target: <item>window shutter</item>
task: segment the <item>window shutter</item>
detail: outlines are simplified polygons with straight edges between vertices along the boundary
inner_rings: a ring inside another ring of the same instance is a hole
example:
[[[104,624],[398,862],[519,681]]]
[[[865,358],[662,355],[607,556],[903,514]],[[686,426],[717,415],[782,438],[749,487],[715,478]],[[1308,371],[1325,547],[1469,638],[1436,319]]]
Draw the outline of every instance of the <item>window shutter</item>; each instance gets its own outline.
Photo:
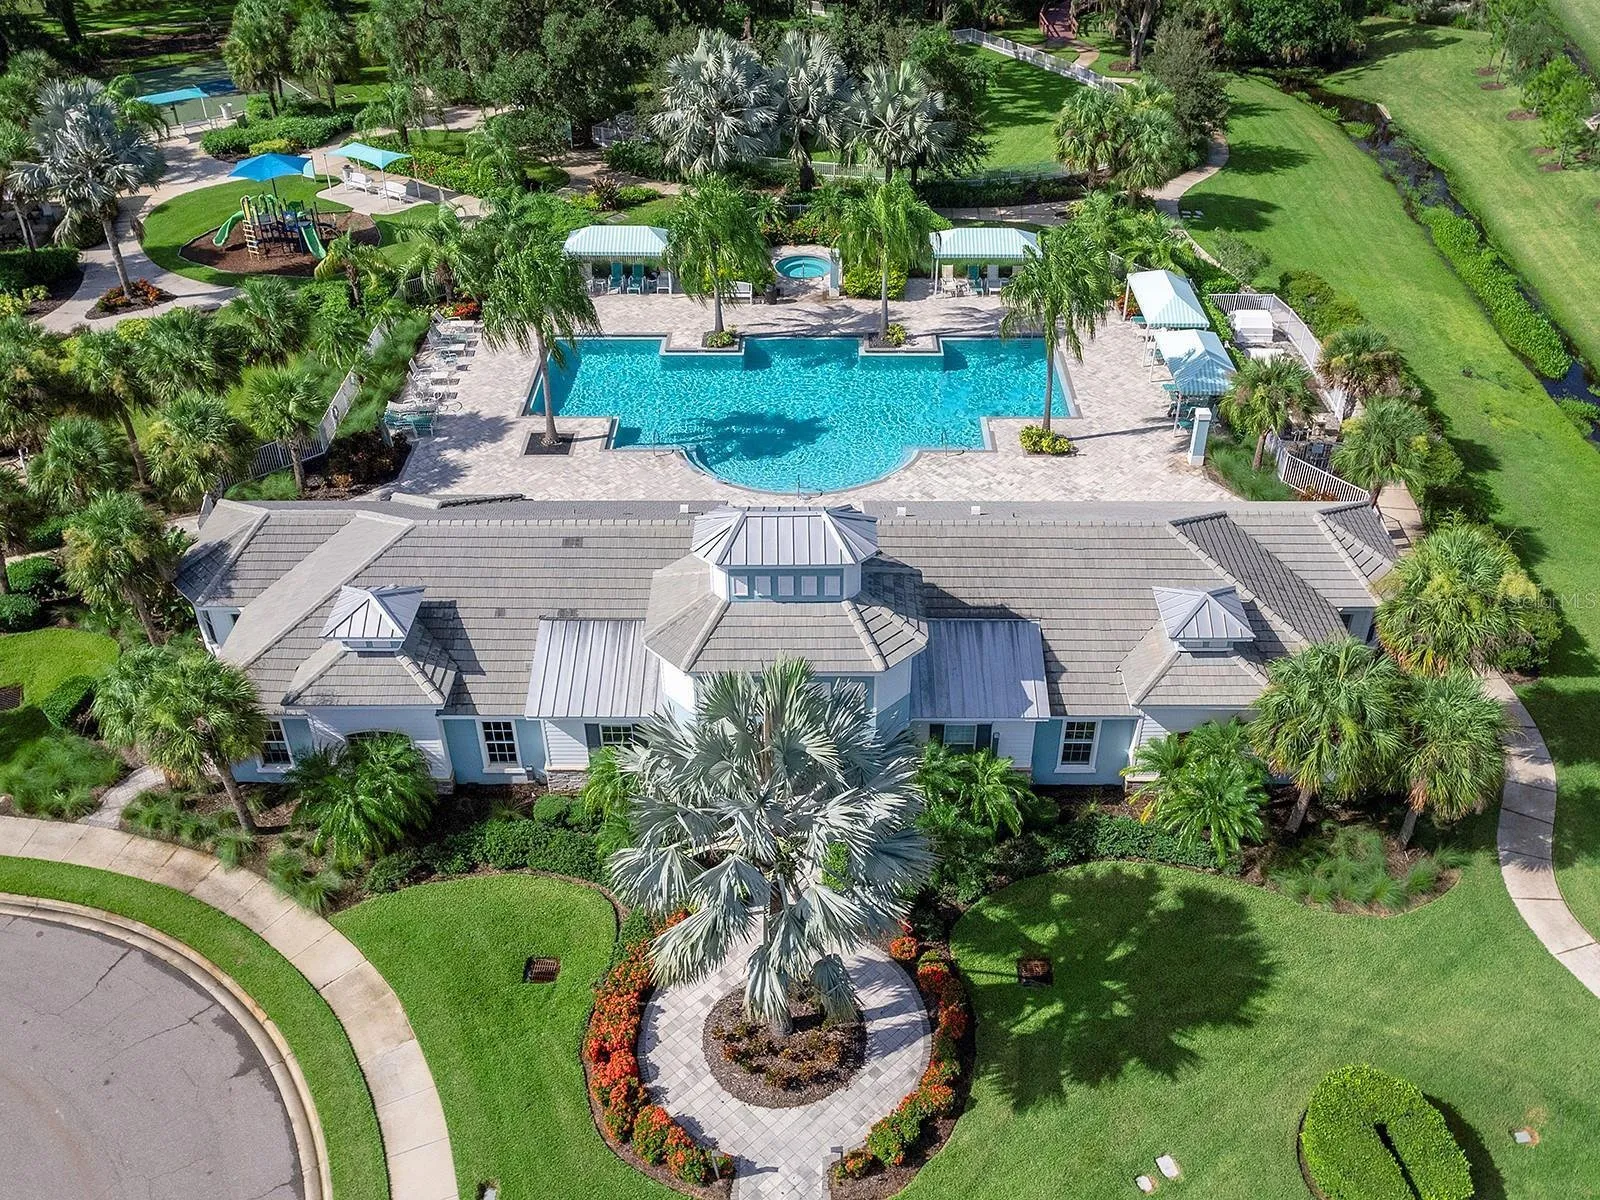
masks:
[[[974,750],[979,751],[993,748],[993,724],[977,724]]]
[[[937,723],[929,725],[929,741],[943,745],[944,741],[944,734],[945,726],[941,723]]]
[[[601,746],[600,728],[598,724],[585,724],[585,733],[586,748],[592,752],[599,750]]]

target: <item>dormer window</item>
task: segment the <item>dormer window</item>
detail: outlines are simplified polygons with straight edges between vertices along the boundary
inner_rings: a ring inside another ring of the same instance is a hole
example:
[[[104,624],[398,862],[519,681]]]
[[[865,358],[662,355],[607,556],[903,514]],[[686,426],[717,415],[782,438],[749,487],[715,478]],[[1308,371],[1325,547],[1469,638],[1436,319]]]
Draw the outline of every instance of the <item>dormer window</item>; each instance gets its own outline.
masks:
[[[861,584],[861,564],[878,554],[875,518],[850,508],[726,508],[711,511],[695,520],[692,552],[710,566],[712,590],[730,600],[797,601],[836,601],[855,595]]]
[[[1196,652],[1225,652],[1233,650],[1240,643],[1253,642],[1255,635],[1242,602],[1235,587],[1226,586],[1207,590],[1155,587],[1152,591],[1168,638],[1186,650]]]
[[[352,651],[361,652],[395,653],[401,649],[410,633],[422,600],[424,588],[388,585],[375,588],[360,588],[346,585],[342,587],[321,633],[323,640],[339,642]]]
[[[844,583],[842,571],[821,572],[728,572],[729,598],[735,600],[838,600],[844,596]]]

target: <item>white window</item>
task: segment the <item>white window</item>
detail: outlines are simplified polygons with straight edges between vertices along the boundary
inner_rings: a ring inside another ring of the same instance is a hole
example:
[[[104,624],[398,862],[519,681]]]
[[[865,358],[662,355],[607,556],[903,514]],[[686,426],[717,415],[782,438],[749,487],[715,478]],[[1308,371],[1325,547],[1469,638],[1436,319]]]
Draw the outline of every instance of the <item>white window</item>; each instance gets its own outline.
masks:
[[[802,597],[817,597],[819,588],[818,576],[808,574],[801,577],[800,581],[801,589],[800,593]]]
[[[1098,721],[1065,721],[1063,727],[1062,743],[1059,762],[1062,768],[1070,770],[1093,770],[1098,733]]]
[[[743,575],[730,575],[730,581],[731,595],[736,598],[744,598],[749,596],[749,585],[747,577]]]
[[[619,746],[631,744],[634,739],[634,725],[602,725],[598,726],[599,736],[599,742],[601,746]]]
[[[778,577],[778,596],[782,598],[794,597],[795,593],[795,577],[791,575],[783,575]]]
[[[483,721],[480,726],[482,739],[485,765],[489,767],[510,767],[518,765],[520,761],[514,721]]]
[[[293,766],[293,754],[281,721],[271,719],[268,726],[268,732],[262,744],[260,755],[260,761],[263,768],[275,770],[284,770]]]

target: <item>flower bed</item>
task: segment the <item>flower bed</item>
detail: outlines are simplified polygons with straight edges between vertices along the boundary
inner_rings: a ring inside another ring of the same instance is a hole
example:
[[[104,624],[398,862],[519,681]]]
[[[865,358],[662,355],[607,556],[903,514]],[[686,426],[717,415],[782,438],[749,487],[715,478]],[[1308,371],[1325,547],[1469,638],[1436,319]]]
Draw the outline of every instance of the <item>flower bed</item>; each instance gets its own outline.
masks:
[[[970,1083],[973,1052],[971,1012],[966,987],[951,961],[935,952],[924,954],[916,968],[916,981],[934,1027],[929,1063],[915,1089],[887,1116],[872,1125],[864,1144],[845,1153],[829,1174],[830,1193],[835,1200],[874,1200],[895,1194],[906,1186],[919,1168],[940,1149],[952,1131]],[[904,962],[910,938],[896,938],[890,950],[894,958]]]
[[[144,278],[132,281],[130,292],[126,294],[120,285],[113,286],[100,296],[90,312],[90,316],[105,316],[142,308],[149,308],[173,299],[173,295],[160,289]]]
[[[649,1102],[637,1066],[637,1044],[645,1003],[651,987],[649,949],[653,934],[683,918],[681,914],[631,942],[598,986],[583,1052],[592,1110],[607,1141],[620,1156],[653,1177],[691,1195],[730,1195],[734,1164],[729,1156],[698,1142],[661,1107]]]

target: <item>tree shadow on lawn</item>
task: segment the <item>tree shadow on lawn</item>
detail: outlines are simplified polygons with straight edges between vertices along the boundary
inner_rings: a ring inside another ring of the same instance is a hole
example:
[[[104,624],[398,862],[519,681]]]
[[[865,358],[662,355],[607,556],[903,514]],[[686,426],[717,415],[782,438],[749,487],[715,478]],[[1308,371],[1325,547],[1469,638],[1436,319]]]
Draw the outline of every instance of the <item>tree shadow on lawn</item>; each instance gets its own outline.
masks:
[[[1181,208],[1199,210],[1203,214],[1187,223],[1200,230],[1226,231],[1235,233],[1264,231],[1274,223],[1269,215],[1279,211],[1280,206],[1270,201],[1215,191],[1201,193],[1191,192],[1179,201]]]
[[[1362,73],[1391,57],[1438,48],[1450,42],[1434,27],[1404,23],[1374,30],[1370,25],[1362,31],[1366,39],[1366,47],[1358,61],[1347,68],[1330,76],[1329,80],[1334,83],[1358,78]]]
[[[1018,910],[990,902],[969,912],[962,922],[978,924],[984,945],[1015,948],[1016,955],[1043,954],[1053,959],[1054,979],[1049,987],[1025,987],[974,972],[981,985],[985,1075],[1016,1110],[1055,1098],[1069,1085],[1096,1086],[1115,1082],[1132,1067],[1171,1078],[1203,1061],[1188,1042],[1207,1029],[1250,1026],[1276,969],[1243,904],[1208,887],[1179,883],[1151,869],[1121,866],[1100,873],[1067,876],[1061,891],[1048,897],[1048,914],[1036,903]],[[1035,941],[1026,931],[1047,921],[1047,941]]]
[[[1508,1200],[1503,1176],[1494,1163],[1493,1158],[1478,1132],[1449,1104],[1434,1096],[1426,1096],[1427,1101],[1440,1111],[1452,1135],[1468,1161],[1474,1187],[1473,1200]]]
[[[1268,175],[1305,166],[1310,162],[1310,155],[1299,148],[1256,141],[1241,138],[1230,142],[1228,160],[1224,171],[1236,175]]]

